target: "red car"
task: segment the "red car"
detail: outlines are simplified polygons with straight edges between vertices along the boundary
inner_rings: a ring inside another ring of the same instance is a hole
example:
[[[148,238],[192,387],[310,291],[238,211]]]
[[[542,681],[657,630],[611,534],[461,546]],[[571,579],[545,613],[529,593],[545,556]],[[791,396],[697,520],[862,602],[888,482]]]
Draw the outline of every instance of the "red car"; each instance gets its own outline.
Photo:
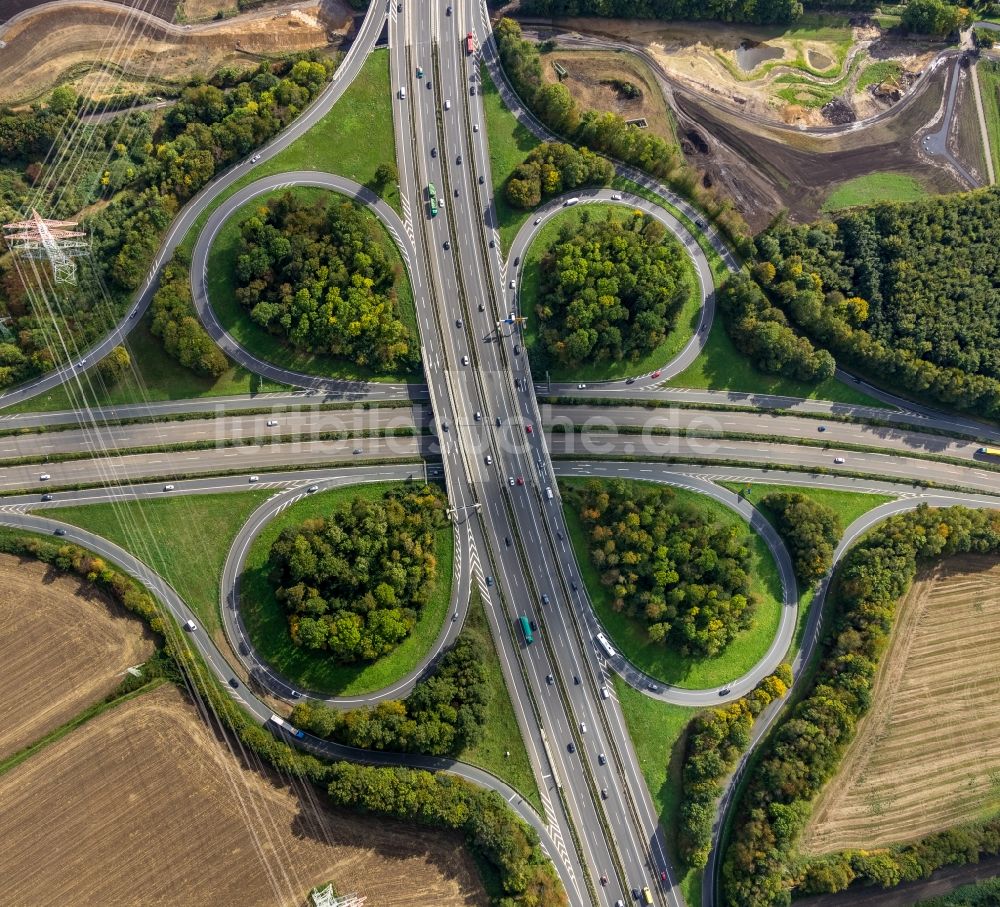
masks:
[[[533,434],[533,428],[531,424],[529,424],[525,426],[527,435],[528,434]]]
[[[518,486],[523,486],[524,484],[524,480],[522,476],[518,476],[516,482]]]
[[[668,878],[666,870],[661,870],[660,877],[661,881],[667,882]]]
[[[649,376],[653,379],[659,378],[661,376],[661,372],[662,371],[658,370],[654,372]]]

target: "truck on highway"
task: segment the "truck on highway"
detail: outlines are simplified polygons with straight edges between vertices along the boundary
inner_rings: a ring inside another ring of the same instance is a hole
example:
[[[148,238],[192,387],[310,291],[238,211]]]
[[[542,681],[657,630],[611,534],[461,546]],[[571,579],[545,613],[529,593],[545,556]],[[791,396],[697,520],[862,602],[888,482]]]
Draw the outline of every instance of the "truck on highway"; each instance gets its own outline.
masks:
[[[475,50],[474,37],[471,31],[467,33],[466,40],[466,51],[468,55],[473,54]]]
[[[518,619],[518,620],[527,645],[531,645],[533,642],[533,636],[529,621],[527,617],[521,614]]]
[[[977,452],[980,454],[993,457],[1000,458],[1000,448],[990,447],[985,446],[979,448]]]
[[[270,716],[269,721],[280,730],[298,739],[303,739],[305,735],[303,731],[296,728],[276,714],[272,713]]]
[[[603,632],[599,632],[595,638],[605,653],[610,658],[615,657],[616,652]]]
[[[438,213],[437,196],[435,187],[433,183],[428,183],[427,191],[428,195],[430,213],[431,217],[436,217]]]

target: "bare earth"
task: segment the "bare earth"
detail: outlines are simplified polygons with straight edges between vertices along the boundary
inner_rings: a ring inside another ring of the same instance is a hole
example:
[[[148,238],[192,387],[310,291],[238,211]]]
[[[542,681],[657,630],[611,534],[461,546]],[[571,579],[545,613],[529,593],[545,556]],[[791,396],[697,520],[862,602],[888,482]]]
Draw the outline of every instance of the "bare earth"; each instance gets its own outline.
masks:
[[[487,904],[474,864],[457,836],[417,830],[409,826],[331,811],[320,804],[315,788],[289,784],[248,766],[211,732],[194,707],[172,686],[167,685],[105,713],[0,777],[0,868],[4,907],[37,907],[41,891],[44,901],[91,905],[185,907],[238,904],[242,907],[301,907],[310,886],[332,880],[341,892],[358,891],[379,907],[460,907]]]
[[[8,719],[0,724],[0,757],[7,756],[34,742],[116,688],[126,668],[144,662],[153,652],[153,642],[142,622],[128,615],[122,608],[68,575],[50,575],[47,566],[39,562],[0,554],[0,710]]]
[[[159,83],[182,83],[197,75],[208,77],[223,65],[257,66],[261,55],[274,55],[323,47],[350,29],[352,20],[346,6],[340,1],[281,9],[265,9],[232,19],[179,29],[136,19],[124,6],[117,10],[84,2],[68,7],[44,9],[15,23],[0,35],[6,43],[0,58],[0,102],[17,103],[41,97],[60,81],[83,88],[93,97],[104,98],[126,91],[144,90],[154,92]],[[102,76],[92,74],[97,62],[103,63]]]
[[[819,854],[850,848],[871,848],[913,839],[998,811],[1000,804],[1000,715],[995,706],[1000,693],[1000,673],[995,669],[1000,655],[1000,565],[994,556],[952,557],[919,579],[900,606],[897,623],[877,677],[871,712],[865,717],[839,771],[822,794],[802,839],[802,851]]]

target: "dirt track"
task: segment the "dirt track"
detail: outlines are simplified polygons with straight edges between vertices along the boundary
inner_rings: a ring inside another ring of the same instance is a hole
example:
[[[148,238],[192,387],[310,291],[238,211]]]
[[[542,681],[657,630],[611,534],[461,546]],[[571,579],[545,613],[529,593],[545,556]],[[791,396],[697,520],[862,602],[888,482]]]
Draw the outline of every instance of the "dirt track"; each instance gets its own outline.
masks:
[[[359,891],[376,907],[458,907],[487,904],[474,864],[458,837],[329,810],[320,804],[315,789],[300,783],[293,787],[243,764],[217,739],[175,687],[165,686],[104,714],[0,777],[0,862],[4,907],[36,907],[42,901],[108,907],[238,905],[242,907],[301,907],[311,885],[333,880],[341,892]]]
[[[74,7],[43,10],[14,24],[2,36],[8,45],[0,51],[0,102],[27,102],[45,94],[52,86],[68,78],[86,82],[88,96],[105,97],[123,89],[155,93],[158,83],[180,83],[195,75],[207,77],[224,64],[256,65],[262,55],[274,55],[326,46],[332,33],[345,34],[353,22],[346,7],[338,0],[296,10],[266,10],[177,32],[106,7],[87,4],[84,0]],[[107,65],[109,74],[97,78],[84,75],[97,62]]]
[[[34,560],[23,561],[8,555],[0,555],[0,700],[0,713],[8,719],[0,724],[0,757],[7,756],[34,742],[116,688],[126,668],[144,662],[153,652],[153,642],[142,623],[102,596],[67,575],[52,575],[44,564]]]
[[[177,5],[177,0],[114,0],[124,5],[143,10],[169,22],[173,19]],[[46,0],[0,0],[0,23],[5,22],[16,14],[39,5]]]
[[[871,848],[909,840],[997,811],[1000,806],[1000,715],[995,707],[1000,691],[1000,571],[996,557],[970,556],[951,558],[917,581],[899,607],[897,622],[876,679],[872,709],[862,722],[837,774],[822,793],[800,843],[804,852],[821,854],[848,848]]]

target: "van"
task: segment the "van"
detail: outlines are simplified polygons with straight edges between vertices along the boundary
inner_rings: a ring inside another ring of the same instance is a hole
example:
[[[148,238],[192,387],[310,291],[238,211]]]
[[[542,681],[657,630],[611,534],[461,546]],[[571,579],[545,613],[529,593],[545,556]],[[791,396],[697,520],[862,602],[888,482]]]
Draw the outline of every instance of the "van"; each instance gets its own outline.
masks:
[[[196,624],[190,618],[184,622],[183,626],[186,631],[190,632],[194,632],[197,628]]]
[[[551,487],[547,486],[545,490],[545,495],[548,500],[552,500],[554,496]]]
[[[406,97],[406,92],[405,87],[401,86],[399,90],[399,98],[401,99],[405,99]]]
[[[567,207],[575,205],[580,201],[579,197],[573,197],[564,202],[564,207]]]

